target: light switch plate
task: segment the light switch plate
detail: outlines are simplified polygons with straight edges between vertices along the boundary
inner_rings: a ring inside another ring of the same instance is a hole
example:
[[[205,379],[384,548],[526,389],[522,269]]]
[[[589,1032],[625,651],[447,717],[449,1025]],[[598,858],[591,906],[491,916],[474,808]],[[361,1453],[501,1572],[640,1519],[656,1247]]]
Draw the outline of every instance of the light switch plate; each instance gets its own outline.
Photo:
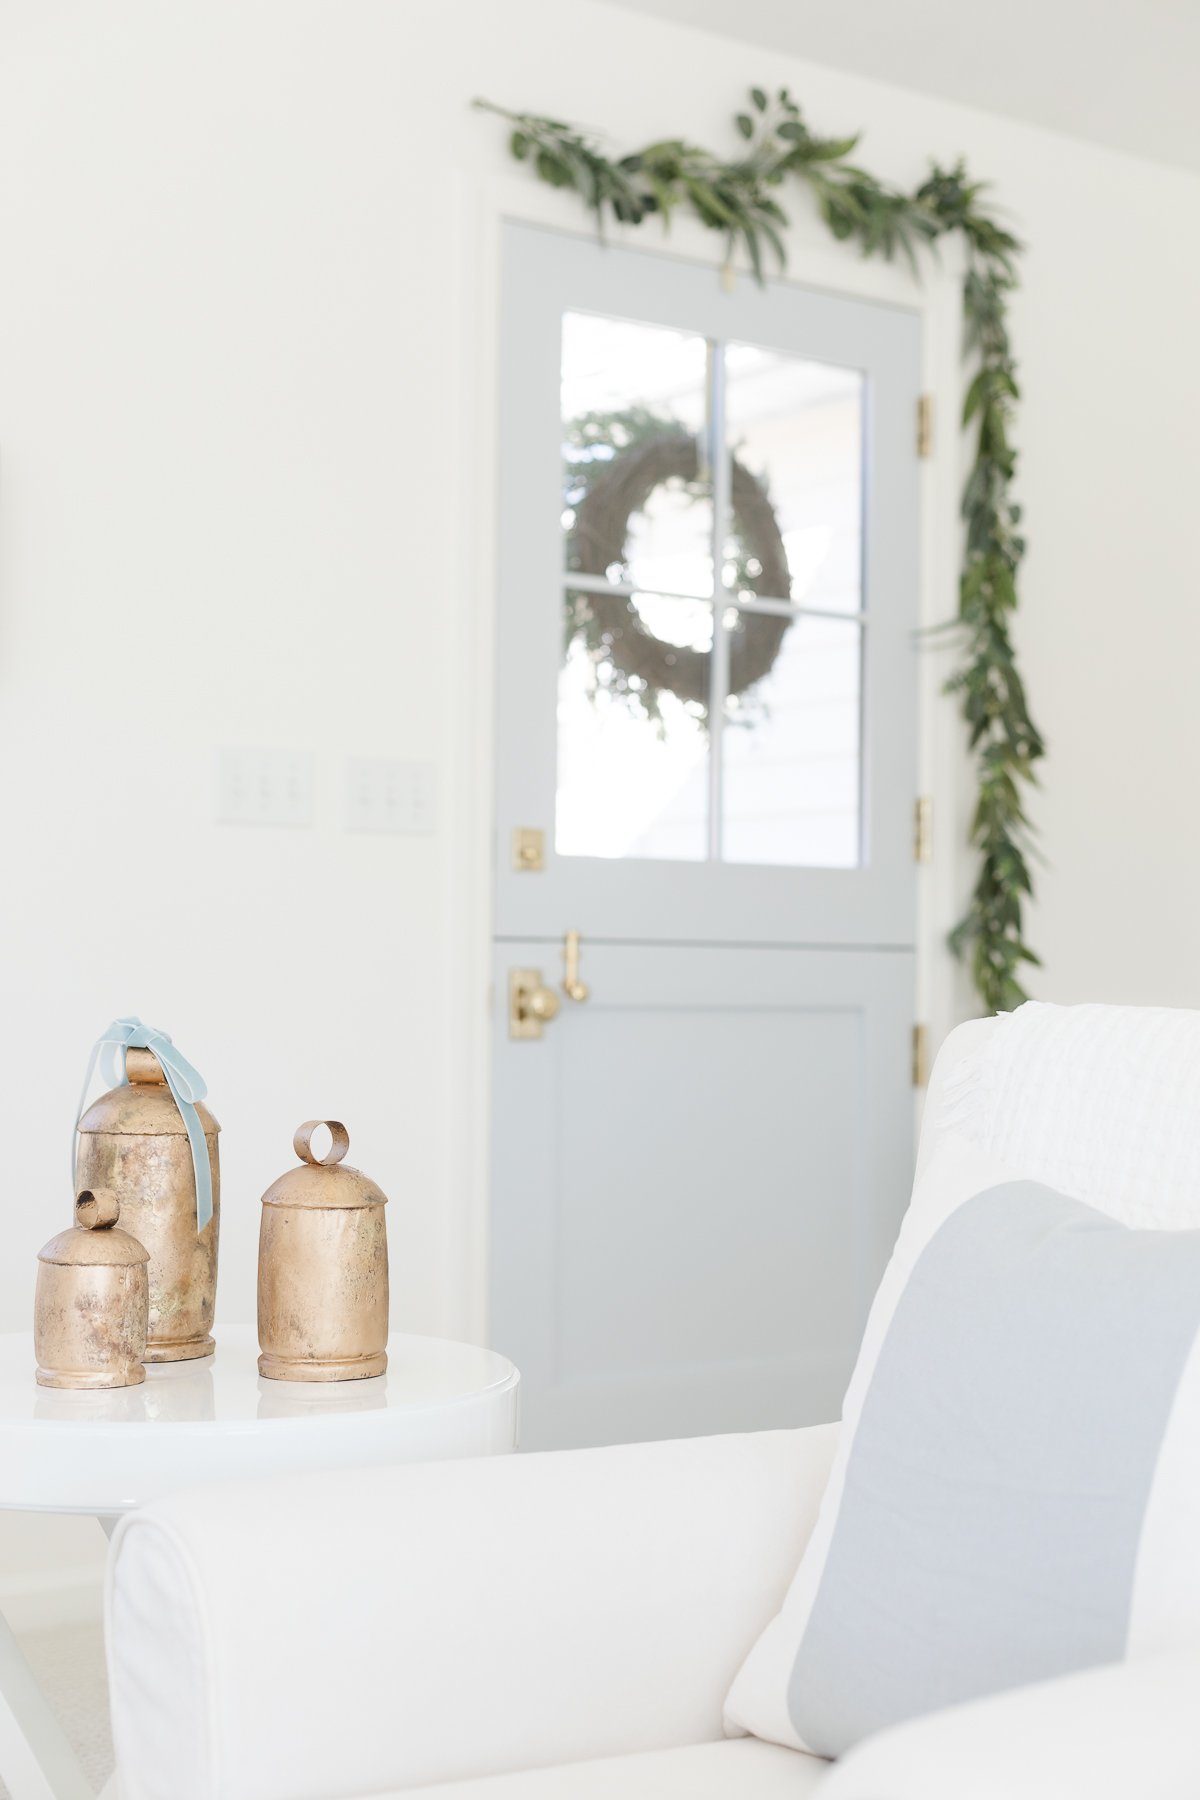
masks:
[[[349,831],[412,835],[432,835],[436,828],[436,791],[435,770],[433,764],[374,757],[348,758],[346,770],[345,823]]]
[[[311,827],[313,814],[312,756],[307,752],[257,747],[222,747],[218,754],[217,820],[226,825]]]

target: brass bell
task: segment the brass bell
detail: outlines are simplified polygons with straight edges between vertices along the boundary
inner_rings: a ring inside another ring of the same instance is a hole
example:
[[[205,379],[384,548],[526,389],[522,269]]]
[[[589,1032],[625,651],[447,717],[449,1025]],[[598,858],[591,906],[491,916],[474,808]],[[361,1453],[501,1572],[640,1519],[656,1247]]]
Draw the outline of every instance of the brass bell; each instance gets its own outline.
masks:
[[[56,1236],[40,1251],[35,1300],[34,1342],[38,1383],[46,1387],[100,1389],[130,1386],[143,1382],[148,1313],[148,1252],[136,1239],[116,1225],[120,1210],[116,1196],[107,1190],[82,1190],[75,1199],[76,1224]]]
[[[302,1165],[285,1173],[263,1194],[258,1276],[259,1372],[269,1379],[295,1381],[341,1381],[381,1375],[387,1367],[389,1287],[384,1193],[359,1170],[341,1164],[350,1144],[345,1126],[336,1121],[309,1121],[298,1128],[293,1143]],[[313,1152],[312,1137],[323,1123],[331,1135],[331,1144],[323,1159]]]
[[[78,1124],[76,1187],[107,1188],[116,1194],[126,1228],[149,1252],[149,1328],[145,1360],[152,1363],[191,1359],[212,1354],[219,1229],[219,1123],[201,1102],[196,1107],[209,1158],[213,1215],[202,1231],[196,1229],[196,1188],[191,1149],[184,1122],[157,1057],[150,1049],[130,1047],[124,1051],[127,1083],[102,1095],[83,1115]]]

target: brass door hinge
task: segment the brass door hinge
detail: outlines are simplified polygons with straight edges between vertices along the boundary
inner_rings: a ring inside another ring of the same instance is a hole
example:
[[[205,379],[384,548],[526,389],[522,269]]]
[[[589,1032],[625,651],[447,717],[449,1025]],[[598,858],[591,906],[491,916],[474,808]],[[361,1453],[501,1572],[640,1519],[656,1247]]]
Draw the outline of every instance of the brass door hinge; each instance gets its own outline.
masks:
[[[923,1023],[917,1023],[912,1026],[911,1060],[912,1085],[918,1089],[927,1086],[929,1072],[928,1061],[928,1027]]]
[[[918,796],[914,803],[913,856],[916,863],[927,863],[932,860],[933,845],[932,841],[933,827],[933,803],[931,795]]]
[[[917,404],[917,432],[916,436],[918,457],[924,459],[932,456],[934,443],[934,403],[932,394],[926,393],[919,396]]]

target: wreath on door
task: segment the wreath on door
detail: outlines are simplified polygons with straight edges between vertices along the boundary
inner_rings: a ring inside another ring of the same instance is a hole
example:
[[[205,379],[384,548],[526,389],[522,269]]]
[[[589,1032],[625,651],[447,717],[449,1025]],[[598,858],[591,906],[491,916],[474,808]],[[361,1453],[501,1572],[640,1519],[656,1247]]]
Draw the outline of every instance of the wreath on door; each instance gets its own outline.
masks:
[[[679,421],[635,407],[619,412],[583,415],[568,427],[565,496],[568,522],[567,569],[629,586],[628,534],[631,522],[659,487],[682,491],[697,502],[708,492],[698,439]],[[583,641],[599,686],[626,698],[653,719],[661,719],[661,695],[671,693],[699,717],[708,716],[711,652],[664,640],[649,627],[632,596],[567,588],[565,628],[566,644]],[[730,499],[735,591],[775,600],[791,593],[791,576],[780,527],[765,484],[735,454],[732,459]],[[741,613],[729,633],[728,695],[741,696],[770,673],[792,621],[787,616]]]

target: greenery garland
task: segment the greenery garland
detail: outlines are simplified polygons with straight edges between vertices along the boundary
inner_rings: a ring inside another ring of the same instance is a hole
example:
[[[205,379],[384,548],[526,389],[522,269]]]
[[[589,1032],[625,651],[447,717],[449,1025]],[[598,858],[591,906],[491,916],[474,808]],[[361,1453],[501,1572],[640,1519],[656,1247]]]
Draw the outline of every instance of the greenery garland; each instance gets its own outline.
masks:
[[[859,137],[824,139],[812,134],[786,88],[772,98],[756,87],[734,121],[745,148],[729,161],[681,139],[663,139],[614,161],[592,137],[565,122],[476,103],[510,121],[510,152],[552,186],[576,190],[603,232],[607,216],[631,226],[657,214],[666,226],[681,205],[726,239],[726,276],[740,248],[761,284],[768,253],[785,269],[787,216],[776,195],[790,176],[806,183],[835,238],[856,241],[865,256],[904,257],[917,272],[919,250],[953,231],[961,232],[968,250],[963,294],[967,353],[977,364],[964,405],[964,427],[975,425],[974,458],[961,503],[966,530],[957,619],[962,645],[960,665],[946,685],[959,699],[977,766],[978,798],[969,836],[981,859],[969,906],[948,939],[955,955],[969,962],[975,988],[988,1011],[1008,1010],[1025,999],[1020,965],[1039,961],[1022,937],[1023,902],[1033,892],[1028,864],[1030,828],[1022,802],[1022,783],[1031,782],[1046,747],[1030,715],[1010,636],[1010,618],[1017,605],[1017,574],[1024,552],[1019,508],[1010,497],[1016,460],[1010,432],[1019,387],[1007,329],[1008,300],[1017,285],[1018,241],[981,201],[985,185],[969,180],[962,161],[947,170],[936,165],[912,196],[889,187],[851,161]]]

